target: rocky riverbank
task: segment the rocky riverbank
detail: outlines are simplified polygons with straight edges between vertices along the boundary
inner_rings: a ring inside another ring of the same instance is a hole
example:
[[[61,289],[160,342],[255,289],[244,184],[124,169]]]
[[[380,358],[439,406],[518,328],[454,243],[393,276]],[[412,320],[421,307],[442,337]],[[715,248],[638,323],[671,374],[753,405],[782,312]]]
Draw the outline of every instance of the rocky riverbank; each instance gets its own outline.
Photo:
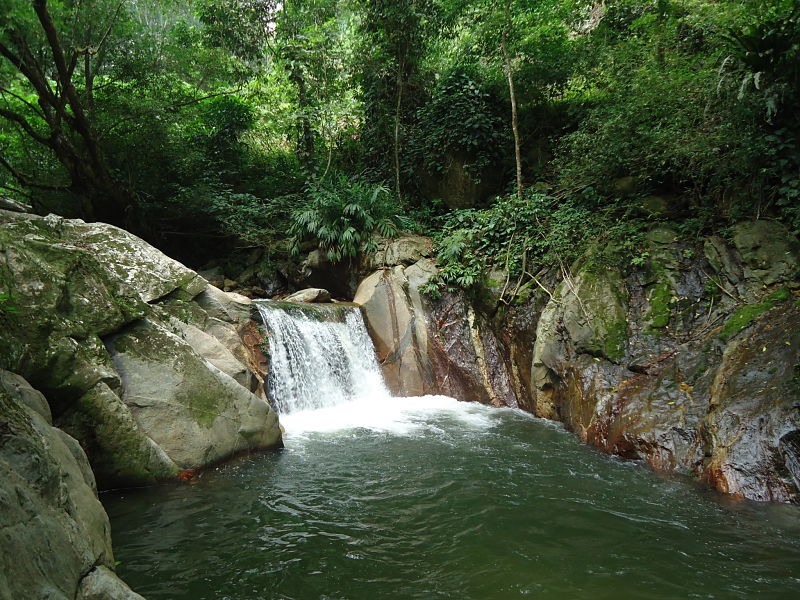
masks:
[[[256,356],[242,340],[250,329],[251,300],[216,289],[195,273],[134,236],[110,225],[0,211],[0,377],[0,505],[0,599],[37,598],[103,600],[140,598],[114,577],[109,522],[97,498],[97,488],[142,485],[176,478],[242,451],[281,446],[281,430],[266,398]]]
[[[593,265],[588,254],[566,273],[547,268],[518,290],[503,273],[493,273],[474,294],[446,291],[435,299],[420,292],[437,275],[429,242],[415,237],[391,242],[380,255],[387,262],[361,281],[355,300],[362,305],[388,382],[397,394],[442,393],[526,410],[544,418],[558,420],[583,440],[613,454],[647,461],[656,469],[690,474],[723,492],[759,501],[800,502],[800,245],[781,224],[766,220],[739,223],[726,240],[714,235],[698,242],[683,240],[669,224],[656,225],[648,235],[648,261],[637,269]]]

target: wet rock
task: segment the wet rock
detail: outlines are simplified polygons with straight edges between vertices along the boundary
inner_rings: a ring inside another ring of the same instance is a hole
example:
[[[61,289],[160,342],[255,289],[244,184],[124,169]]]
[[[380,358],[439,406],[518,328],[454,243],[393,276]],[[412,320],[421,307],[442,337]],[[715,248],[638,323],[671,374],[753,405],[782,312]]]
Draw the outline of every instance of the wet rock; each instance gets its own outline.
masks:
[[[516,407],[518,403],[510,371],[502,345],[490,326],[475,310],[462,294],[446,292],[437,300],[426,300],[427,319],[429,331],[428,351],[439,392],[457,398],[500,406]]]
[[[486,400],[478,372],[465,323],[499,341],[497,355],[486,361],[492,373],[506,373],[519,405],[542,417],[560,420],[582,440],[616,455],[644,460],[656,469],[690,474],[708,482],[721,491],[756,500],[799,502],[800,434],[799,366],[800,306],[796,301],[795,239],[779,226],[739,226],[740,240],[732,246],[716,236],[706,239],[701,249],[680,238],[674,227],[664,223],[654,226],[647,235],[649,263],[624,275],[618,269],[580,269],[572,276],[559,281],[540,273],[537,289],[544,291],[509,307],[502,303],[491,319],[470,317],[468,308],[445,294],[439,304],[446,311],[427,313],[436,319],[433,340],[443,339],[441,352],[431,351],[437,383],[456,381],[449,389],[455,396]],[[475,306],[485,312],[489,304],[478,296]],[[437,362],[436,356],[448,356],[450,361]]]
[[[706,478],[720,490],[755,500],[800,501],[800,489],[797,485],[793,440],[800,428],[800,331],[797,326],[800,321],[800,306],[793,302],[786,302],[760,317],[748,331],[727,345],[709,391],[709,412],[705,420],[703,430],[706,453],[710,455],[704,470]]]
[[[253,304],[252,300],[242,295],[231,292],[225,292],[213,286],[207,286],[194,300],[207,314],[209,318],[214,318],[231,323],[240,323],[249,320]]]
[[[517,406],[517,398],[508,368],[508,361],[502,345],[481,316],[473,308],[463,295],[448,293],[435,300],[423,296],[419,290],[438,273],[435,264],[429,258],[421,258],[409,266],[399,265],[374,272],[361,282],[354,301],[362,306],[366,324],[372,337],[387,385],[393,393],[403,395],[444,394],[501,406]],[[410,252],[409,260],[416,255]]]

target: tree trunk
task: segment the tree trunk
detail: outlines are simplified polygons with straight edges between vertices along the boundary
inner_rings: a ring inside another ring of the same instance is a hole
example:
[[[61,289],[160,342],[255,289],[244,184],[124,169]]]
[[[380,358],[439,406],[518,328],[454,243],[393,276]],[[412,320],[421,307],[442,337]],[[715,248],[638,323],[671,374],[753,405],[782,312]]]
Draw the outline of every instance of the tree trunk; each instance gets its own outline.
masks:
[[[507,23],[501,36],[501,48],[503,56],[504,68],[506,74],[510,97],[512,116],[512,127],[514,142],[516,169],[516,183],[518,200],[522,201],[523,197],[523,184],[521,150],[521,145],[518,124],[517,101],[515,91],[511,59],[508,48],[508,33],[512,25],[510,10],[510,5],[506,3],[505,8]]]
[[[400,146],[401,112],[403,87],[402,66],[400,63],[398,66],[396,82],[397,89],[396,94],[397,97],[396,104],[394,130],[394,160],[395,182],[395,189],[398,201],[402,200],[401,191],[400,154]]]
[[[39,134],[22,115],[3,109],[0,115],[16,123],[33,139],[53,152],[70,177],[70,184],[61,188],[72,192],[85,200],[81,210],[86,219],[99,219],[120,226],[126,226],[133,203],[133,195],[113,177],[106,161],[85,106],[71,80],[80,59],[85,58],[91,49],[75,50],[67,57],[47,8],[47,0],[34,0],[32,4],[46,38],[53,64],[44,64],[30,51],[23,32],[11,30],[8,35],[12,43],[11,47],[0,44],[0,52],[31,84],[36,92],[40,116],[48,126],[49,135]],[[59,187],[40,183],[16,170],[4,159],[1,163],[23,186],[54,190]],[[55,66],[54,76],[58,85],[54,88],[46,74],[52,71]],[[91,75],[91,67],[84,64],[87,73]]]
[[[289,78],[296,87],[298,96],[298,102],[301,112],[297,124],[297,151],[301,166],[309,179],[313,178],[315,170],[314,160],[315,156],[315,145],[313,128],[306,111],[308,104],[308,93],[306,81],[301,67],[295,59],[292,52],[288,52],[287,57],[291,65],[289,73]]]

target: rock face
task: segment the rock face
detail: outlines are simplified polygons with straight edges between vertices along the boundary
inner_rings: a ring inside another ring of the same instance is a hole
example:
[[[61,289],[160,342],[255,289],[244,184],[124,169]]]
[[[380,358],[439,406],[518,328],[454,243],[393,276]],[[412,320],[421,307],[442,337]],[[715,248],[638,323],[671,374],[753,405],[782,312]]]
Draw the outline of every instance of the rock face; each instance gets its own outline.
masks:
[[[420,292],[420,288],[431,281],[437,271],[434,263],[429,257],[433,249],[430,240],[417,236],[407,236],[385,244],[383,248],[365,260],[365,264],[380,268],[361,281],[354,299],[362,308],[365,320],[373,340],[384,377],[390,390],[397,395],[445,394],[497,405],[518,406],[499,341],[486,321],[462,295],[448,293],[435,302]]]
[[[44,397],[20,377],[7,371],[0,371],[0,517],[0,599],[41,598],[71,600],[143,600],[117,578],[112,569],[114,564],[108,519],[96,495],[95,481],[85,455],[77,441],[51,425],[49,407]]]
[[[486,167],[479,173],[473,174],[468,170],[467,165],[472,162],[469,156],[463,153],[448,154],[445,160],[446,166],[443,172],[438,176],[428,175],[423,178],[423,184],[429,198],[441,198],[449,208],[471,208],[493,194],[497,193],[502,184],[499,172],[493,167]]]
[[[611,453],[643,459],[658,469],[692,474],[724,492],[756,500],[799,502],[798,449],[793,441],[800,436],[800,386],[796,385],[800,360],[800,308],[791,288],[797,287],[797,243],[783,227],[770,221],[737,225],[732,248],[717,237],[706,240],[702,255],[665,225],[655,227],[649,236],[650,264],[624,278],[616,269],[579,268],[571,281],[561,281],[539,317],[533,347],[530,390],[535,414],[562,421],[582,439]],[[515,339],[514,345],[524,345],[526,340]]]
[[[249,325],[251,302],[246,298],[216,289],[195,273],[129,233],[108,225],[0,211],[0,291],[9,293],[12,309],[0,313],[4,328],[0,329],[0,367],[22,375],[46,396],[56,424],[78,439],[88,456],[101,487],[141,484],[177,476],[182,469],[204,466],[241,450],[280,445],[280,429],[263,393],[263,377],[252,369],[251,354],[238,333]]]
[[[435,265],[426,257],[408,265],[371,258],[380,269],[364,279],[354,300],[361,304],[390,388],[398,394],[444,393],[463,399],[523,408],[541,417],[559,420],[586,442],[613,454],[645,460],[656,469],[693,474],[721,491],[750,499],[800,503],[800,244],[782,225],[769,221],[744,222],[733,228],[732,245],[712,235],[699,246],[682,240],[668,224],[655,225],[648,235],[650,263],[629,272],[585,263],[573,266],[571,275],[540,273],[537,282],[519,288],[509,304],[500,302],[505,274],[491,274],[475,296],[446,292],[434,301],[418,290],[436,274]]]

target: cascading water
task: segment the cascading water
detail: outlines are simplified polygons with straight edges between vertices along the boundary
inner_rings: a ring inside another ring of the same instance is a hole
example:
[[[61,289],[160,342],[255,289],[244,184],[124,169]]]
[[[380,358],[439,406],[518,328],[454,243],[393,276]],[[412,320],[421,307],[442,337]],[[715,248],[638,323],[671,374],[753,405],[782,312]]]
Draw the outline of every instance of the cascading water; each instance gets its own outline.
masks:
[[[270,395],[282,415],[327,408],[354,401],[390,397],[374,355],[374,349],[359,310],[355,307],[295,305],[277,302],[262,301],[256,303],[267,330],[271,360],[268,386]]]

